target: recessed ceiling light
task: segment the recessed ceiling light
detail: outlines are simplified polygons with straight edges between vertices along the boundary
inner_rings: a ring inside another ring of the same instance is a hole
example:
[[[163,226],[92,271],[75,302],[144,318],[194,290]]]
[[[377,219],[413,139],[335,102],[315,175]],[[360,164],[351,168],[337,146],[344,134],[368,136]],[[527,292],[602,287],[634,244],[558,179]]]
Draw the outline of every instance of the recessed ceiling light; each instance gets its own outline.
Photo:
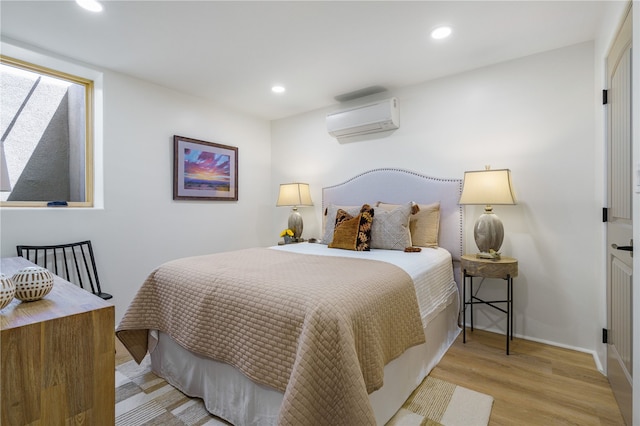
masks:
[[[96,0],[76,0],[76,3],[83,8],[89,11],[95,12],[99,12],[103,10],[103,6]]]
[[[446,38],[450,36],[452,32],[452,31],[451,27],[446,26],[442,26],[442,27],[435,28],[431,33],[431,37],[434,39],[438,40]]]
[[[271,90],[275,93],[282,93],[286,91],[285,87],[278,85],[274,86],[273,86]]]

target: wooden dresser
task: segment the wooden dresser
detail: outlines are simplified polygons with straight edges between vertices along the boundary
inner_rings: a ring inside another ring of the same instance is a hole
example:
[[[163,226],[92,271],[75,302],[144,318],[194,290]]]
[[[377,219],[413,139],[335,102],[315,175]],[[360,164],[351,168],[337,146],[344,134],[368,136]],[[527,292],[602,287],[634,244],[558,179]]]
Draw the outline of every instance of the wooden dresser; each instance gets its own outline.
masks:
[[[115,315],[113,305],[86,291],[54,275],[55,280],[52,291],[40,301],[22,302],[16,299],[0,311],[0,425],[46,424],[51,425],[113,425],[115,421]],[[24,266],[35,266],[24,258],[1,258],[0,271],[9,277]]]

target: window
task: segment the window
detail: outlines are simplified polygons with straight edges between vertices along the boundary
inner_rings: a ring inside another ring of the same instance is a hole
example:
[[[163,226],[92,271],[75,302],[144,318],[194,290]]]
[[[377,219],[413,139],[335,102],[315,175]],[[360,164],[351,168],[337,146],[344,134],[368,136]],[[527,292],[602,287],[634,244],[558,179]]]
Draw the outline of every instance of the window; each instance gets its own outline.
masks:
[[[93,81],[7,57],[0,56],[0,157],[0,206],[46,206],[48,202],[63,201],[74,207],[93,207],[93,150],[92,129]]]

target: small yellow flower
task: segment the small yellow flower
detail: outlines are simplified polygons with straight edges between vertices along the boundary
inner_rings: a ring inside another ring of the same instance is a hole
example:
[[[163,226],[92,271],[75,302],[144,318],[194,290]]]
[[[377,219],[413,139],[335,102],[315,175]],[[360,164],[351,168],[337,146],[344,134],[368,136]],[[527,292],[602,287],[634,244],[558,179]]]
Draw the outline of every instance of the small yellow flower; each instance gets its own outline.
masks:
[[[289,236],[289,237],[293,237],[294,233],[291,229],[285,229],[280,233],[280,237]]]

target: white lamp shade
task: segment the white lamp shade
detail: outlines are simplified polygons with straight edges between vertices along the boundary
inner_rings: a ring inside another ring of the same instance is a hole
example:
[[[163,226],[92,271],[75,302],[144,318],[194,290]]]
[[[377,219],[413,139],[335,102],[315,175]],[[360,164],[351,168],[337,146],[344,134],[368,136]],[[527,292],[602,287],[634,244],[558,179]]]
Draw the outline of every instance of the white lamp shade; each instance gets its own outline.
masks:
[[[463,205],[467,204],[472,205],[511,205],[516,204],[516,200],[511,179],[511,174],[509,169],[501,169],[499,170],[492,170],[470,171],[465,172],[464,177],[463,189],[460,199],[459,204]]]
[[[313,206],[310,193],[309,185],[306,183],[288,183],[286,184],[281,184],[280,187],[279,194],[276,206]]]

